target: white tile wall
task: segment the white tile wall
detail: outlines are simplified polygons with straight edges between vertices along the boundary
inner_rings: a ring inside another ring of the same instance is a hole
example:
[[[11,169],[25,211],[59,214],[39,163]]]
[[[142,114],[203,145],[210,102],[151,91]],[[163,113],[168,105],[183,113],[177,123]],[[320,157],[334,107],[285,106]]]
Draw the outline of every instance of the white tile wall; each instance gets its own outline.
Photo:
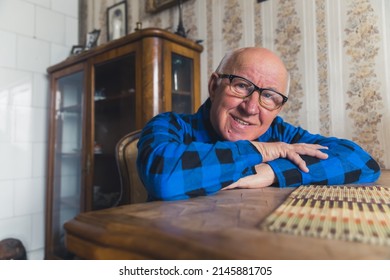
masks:
[[[16,35],[12,33],[3,31],[0,30],[0,43],[1,41],[0,48],[0,66],[7,67],[15,67],[16,61]]]
[[[70,46],[59,45],[57,44],[52,44],[51,47],[51,51],[50,64],[53,65],[58,63],[62,61],[64,57],[68,56],[70,54],[71,48]]]
[[[32,101],[32,106],[35,108],[48,108],[49,104],[48,100],[49,94],[48,82],[48,78],[46,74],[38,73],[34,73],[33,76],[33,80]],[[62,59],[68,54],[64,53],[62,55]],[[58,56],[59,61],[61,60],[60,56]]]
[[[12,172],[8,176],[16,180],[17,179],[32,178],[32,166],[33,162],[32,155],[32,143],[30,142],[18,143],[20,142],[13,142],[11,152],[12,150],[12,156],[8,160],[9,164],[12,168]]]
[[[32,121],[32,125],[34,130],[32,134],[32,139],[31,139],[33,143],[43,143],[47,141],[47,135],[48,131],[47,120],[48,116],[47,109],[43,108],[33,108],[31,116]]]
[[[13,216],[14,214],[14,190],[13,181],[3,181],[0,185],[0,194],[1,192],[0,199],[0,219],[9,218]]]
[[[57,11],[73,18],[78,18],[78,1],[70,1],[56,0],[52,0],[52,9],[55,11]]]
[[[44,259],[44,237],[45,179],[46,171],[48,112],[49,82],[46,71],[48,67],[65,59],[69,54],[72,45],[76,45],[78,37],[78,0],[0,0],[0,142],[0,240],[11,237],[20,239],[26,248],[28,259]]]
[[[32,175],[35,179],[37,177],[39,178],[43,178],[46,176],[46,172],[47,162],[46,164],[47,156],[47,147],[46,143],[42,142],[43,143],[33,143],[32,146],[32,157],[33,161],[32,170]]]
[[[19,36],[17,42],[17,68],[25,70],[35,72],[46,73],[47,68],[50,63],[50,43],[32,38]]]
[[[77,45],[78,37],[78,33],[77,33],[73,31],[78,29],[78,20],[77,20],[73,18],[66,17],[65,26],[65,42],[67,46]]]
[[[14,196],[15,200],[14,204],[15,206],[15,215],[20,216],[32,214],[42,213],[44,209],[44,178],[32,178],[26,179],[15,180],[14,183],[15,192]],[[35,199],[30,199],[33,197]]]
[[[17,84],[16,84],[9,89],[10,97],[10,102],[11,100],[13,106],[31,106],[32,102],[32,74],[28,73],[27,72],[23,79],[20,79]]]
[[[26,2],[31,2],[29,3],[36,4],[38,6],[47,7],[45,8],[50,8],[51,4],[51,0],[26,0]]]
[[[13,162],[14,154],[13,152],[14,148],[12,144],[8,142],[2,142],[0,146],[0,153],[1,157],[0,162],[0,185],[3,186],[3,184],[8,184],[8,181],[13,179],[13,172],[14,174],[13,166]],[[0,230],[0,234],[1,236],[1,232]],[[1,197],[1,192],[0,195]]]
[[[38,250],[43,248],[44,246],[44,224],[45,222],[43,216],[38,214],[33,214],[32,217],[32,226],[31,233],[32,231],[31,242],[31,249],[34,250]]]
[[[41,250],[34,250],[27,252],[27,258],[30,260],[42,260],[44,257],[44,253],[43,249],[39,249]]]
[[[65,22],[66,20],[64,15],[52,11],[48,9],[44,8],[36,7],[36,38],[60,44],[65,44]]]
[[[31,117],[33,112],[33,108],[31,107],[19,106],[15,106],[13,111],[14,113],[14,123],[10,126],[12,126],[13,134],[13,143],[17,144],[20,143],[31,143],[32,141],[32,135],[34,131],[34,123]]]
[[[1,0],[0,19],[0,29],[3,30],[27,36],[34,36],[35,16],[35,12],[34,5],[25,1],[19,0]]]
[[[5,104],[3,103],[7,102],[7,98],[2,98],[2,95],[3,96],[7,97],[8,93],[5,91],[1,92],[0,93],[0,147],[4,143],[10,143],[11,139],[11,135],[10,130],[12,120],[11,109]],[[2,161],[0,159],[0,167]],[[0,180],[1,178],[1,170],[0,172]]]

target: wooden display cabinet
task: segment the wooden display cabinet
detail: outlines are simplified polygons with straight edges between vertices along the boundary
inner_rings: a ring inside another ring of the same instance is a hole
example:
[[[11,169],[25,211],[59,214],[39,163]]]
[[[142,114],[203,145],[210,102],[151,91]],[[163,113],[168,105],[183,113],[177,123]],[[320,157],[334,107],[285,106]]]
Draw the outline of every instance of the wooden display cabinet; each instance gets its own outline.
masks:
[[[118,206],[130,202],[129,191],[122,188],[115,157],[115,147],[120,138],[131,131],[142,128],[148,120],[160,112],[173,111],[180,113],[194,113],[200,105],[200,54],[204,48],[195,42],[160,29],[149,28],[140,30],[126,36],[77,55],[48,68],[51,85],[51,94],[49,130],[47,188],[46,202],[45,259],[68,259],[74,257],[65,250],[63,224],[81,212]]]

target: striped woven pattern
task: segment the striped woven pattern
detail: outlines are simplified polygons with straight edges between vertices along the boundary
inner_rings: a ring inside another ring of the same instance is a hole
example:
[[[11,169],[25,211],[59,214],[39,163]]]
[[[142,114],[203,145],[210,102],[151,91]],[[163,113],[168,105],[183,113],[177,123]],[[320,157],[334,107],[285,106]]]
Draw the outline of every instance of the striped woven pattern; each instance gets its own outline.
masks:
[[[285,202],[266,218],[261,226],[270,231],[287,233],[297,235],[354,241],[382,245],[390,245],[390,188],[378,186],[327,186],[312,185],[308,186],[301,186],[291,193]]]

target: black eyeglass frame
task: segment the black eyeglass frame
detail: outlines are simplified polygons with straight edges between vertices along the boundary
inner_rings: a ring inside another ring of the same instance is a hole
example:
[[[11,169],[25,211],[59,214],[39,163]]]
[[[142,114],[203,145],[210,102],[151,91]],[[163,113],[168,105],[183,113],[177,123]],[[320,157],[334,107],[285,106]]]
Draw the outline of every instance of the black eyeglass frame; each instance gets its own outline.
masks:
[[[244,97],[246,98],[250,96],[256,91],[258,91],[260,94],[261,96],[262,91],[266,90],[271,91],[281,96],[283,99],[282,103],[277,107],[274,110],[278,109],[284,105],[288,100],[288,97],[287,97],[281,93],[269,88],[261,88],[257,86],[252,82],[245,78],[237,75],[229,74],[225,74],[217,73],[218,77],[221,78],[225,78],[229,79],[230,84],[230,86],[234,78],[239,78],[247,82],[252,85],[253,85],[254,88],[253,91],[246,96]],[[261,102],[260,100],[260,103],[262,106]]]

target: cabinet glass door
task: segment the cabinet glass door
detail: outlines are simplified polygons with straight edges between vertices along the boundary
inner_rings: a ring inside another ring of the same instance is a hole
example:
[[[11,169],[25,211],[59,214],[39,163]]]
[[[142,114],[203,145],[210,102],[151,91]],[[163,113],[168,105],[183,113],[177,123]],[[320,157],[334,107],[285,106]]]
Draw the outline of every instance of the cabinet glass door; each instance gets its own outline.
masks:
[[[55,127],[54,166],[53,191],[52,232],[53,251],[55,255],[65,259],[70,257],[65,249],[64,242],[64,233],[63,224],[68,220],[74,218],[80,211],[82,173],[81,175],[82,155],[82,142],[83,104],[83,82],[84,76],[83,72],[79,72],[57,79],[57,91],[55,95]]]
[[[119,204],[122,197],[122,192],[119,172],[116,162],[115,151],[116,145],[121,138],[136,129],[136,108],[135,103],[136,101],[135,54],[133,53],[108,62],[95,65],[95,82],[94,105],[94,161],[93,184],[93,199],[92,208],[96,210],[115,206]]]
[[[172,71],[171,75],[172,79],[171,83],[172,85],[172,111],[179,113],[192,113],[193,103],[192,104],[193,94],[193,73],[192,75],[193,67],[193,63],[192,59],[172,52]]]

